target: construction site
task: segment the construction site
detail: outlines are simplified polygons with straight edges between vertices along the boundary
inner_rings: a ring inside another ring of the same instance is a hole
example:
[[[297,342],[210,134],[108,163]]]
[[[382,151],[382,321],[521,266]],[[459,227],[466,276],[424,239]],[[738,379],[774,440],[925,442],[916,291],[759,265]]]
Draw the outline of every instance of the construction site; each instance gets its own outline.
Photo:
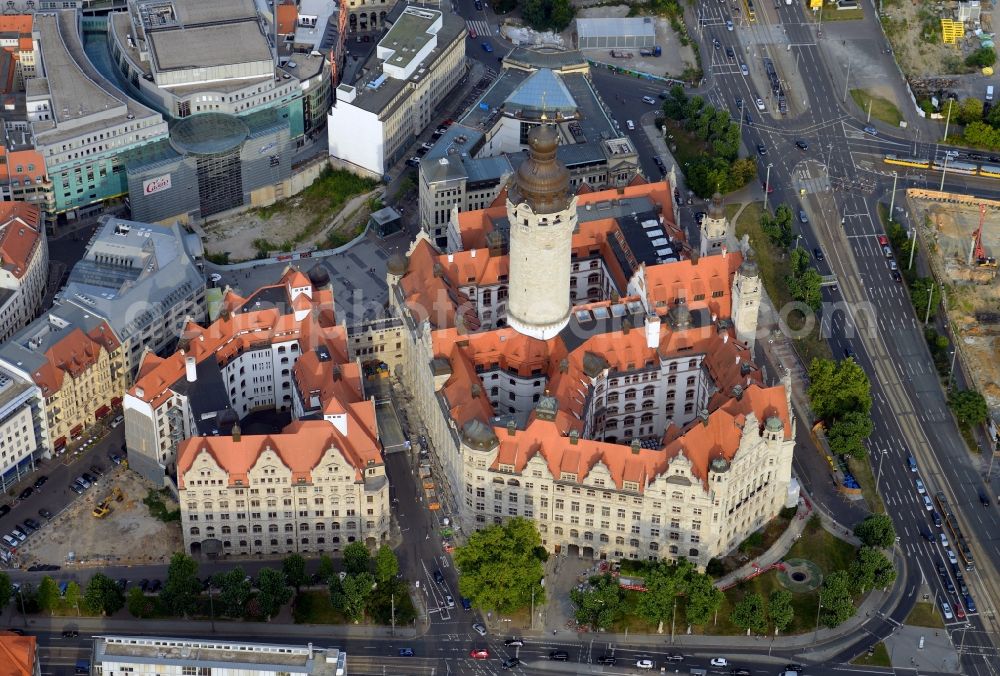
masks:
[[[26,567],[38,564],[87,567],[106,565],[158,563],[169,560],[173,553],[184,550],[178,521],[165,523],[152,515],[150,509],[143,501],[150,493],[151,485],[135,473],[119,465],[99,479],[95,484],[25,543],[20,552],[21,564]],[[169,510],[178,508],[172,502],[166,506]]]
[[[1000,201],[981,199],[966,195],[923,190],[907,190],[907,199],[912,222],[916,226],[920,249],[929,253],[928,259],[935,279],[946,286],[944,301],[950,323],[959,337],[960,356],[978,391],[984,394],[992,411],[1000,410],[1000,287],[997,259],[1000,255]]]

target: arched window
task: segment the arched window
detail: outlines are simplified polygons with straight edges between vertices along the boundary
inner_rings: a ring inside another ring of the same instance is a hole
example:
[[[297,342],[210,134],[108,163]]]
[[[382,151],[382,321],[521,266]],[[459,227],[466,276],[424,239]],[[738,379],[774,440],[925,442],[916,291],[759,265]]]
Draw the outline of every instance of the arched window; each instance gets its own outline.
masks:
[[[190,530],[190,534],[194,536],[200,535],[200,529],[197,527],[191,527]]]

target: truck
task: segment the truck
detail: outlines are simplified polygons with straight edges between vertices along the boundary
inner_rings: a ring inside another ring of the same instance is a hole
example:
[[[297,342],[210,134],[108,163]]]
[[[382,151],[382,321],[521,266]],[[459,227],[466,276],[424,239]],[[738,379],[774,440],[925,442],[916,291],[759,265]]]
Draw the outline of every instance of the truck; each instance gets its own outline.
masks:
[[[640,56],[647,56],[660,57],[662,54],[662,48],[659,46],[655,46],[651,48],[644,48],[640,49]]]
[[[620,50],[611,50],[610,53],[611,57],[616,58],[631,58],[635,55],[631,52]]]

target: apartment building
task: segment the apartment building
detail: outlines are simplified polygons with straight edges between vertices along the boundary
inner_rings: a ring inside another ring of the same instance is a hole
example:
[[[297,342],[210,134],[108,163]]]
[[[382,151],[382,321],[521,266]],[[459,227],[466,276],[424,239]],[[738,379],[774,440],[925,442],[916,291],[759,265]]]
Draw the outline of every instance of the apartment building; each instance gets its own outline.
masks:
[[[21,479],[35,470],[38,460],[49,455],[48,451],[44,403],[38,386],[10,371],[0,368],[0,490],[7,490]]]
[[[43,399],[45,442],[46,450],[57,451],[65,447],[69,441],[81,437],[86,429],[109,414],[120,402],[125,388],[126,378],[122,345],[105,320],[73,306],[56,307],[15,334],[0,346],[0,362],[4,368],[39,387]]]
[[[39,310],[46,292],[48,277],[48,246],[41,220],[41,211],[37,205],[19,202],[0,202],[0,342],[28,324]]]
[[[0,631],[0,676],[41,676],[41,668],[38,651],[37,639],[33,636],[23,636],[11,631]]]
[[[5,14],[0,17],[0,50],[4,51],[13,62],[14,66],[15,79],[13,83],[16,90],[23,91],[25,78],[33,77],[35,73],[37,45],[33,35],[33,16],[29,14]]]
[[[425,7],[406,7],[378,43],[375,51],[360,71],[360,77],[352,83],[342,82],[336,89],[336,100],[330,109],[327,128],[330,156],[336,164],[380,179],[392,165],[402,158],[412,142],[431,122],[434,111],[465,73],[465,38],[467,34],[465,21],[456,15]]]

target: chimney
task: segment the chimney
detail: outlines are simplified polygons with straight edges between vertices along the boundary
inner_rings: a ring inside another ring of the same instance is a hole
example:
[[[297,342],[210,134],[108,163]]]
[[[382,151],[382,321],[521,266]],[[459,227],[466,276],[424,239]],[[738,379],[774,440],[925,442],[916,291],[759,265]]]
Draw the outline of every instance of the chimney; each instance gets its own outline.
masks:
[[[622,329],[623,335],[628,335],[632,327],[632,321],[627,318],[622,321]]]
[[[569,437],[571,445],[577,445],[579,440],[579,432],[575,429],[570,431]]]
[[[196,363],[195,357],[191,356],[185,356],[186,378],[187,382],[192,383],[196,382],[197,378]]]
[[[633,455],[638,455],[640,451],[641,447],[641,443],[639,439],[633,439],[631,443],[631,451]]]
[[[232,440],[235,442],[241,442],[241,431],[240,427],[238,423],[234,423],[232,430]]]
[[[693,248],[690,252],[690,257],[691,265],[695,267],[698,263],[699,257],[699,252]]]
[[[453,263],[454,261],[454,255],[453,253],[449,253],[447,256],[447,259],[449,263]]]
[[[508,436],[515,436],[516,429],[516,425],[515,421],[511,420],[507,424],[507,428]]]
[[[473,398],[479,398],[482,392],[481,386],[477,382],[471,386],[471,394]]]
[[[339,382],[342,377],[342,370],[340,365],[335,365],[332,370],[332,378],[334,382]]]
[[[647,348],[654,349],[658,347],[660,338],[660,330],[661,322],[658,315],[652,313],[647,316],[645,326],[645,333]]]
[[[729,339],[729,334],[727,333],[723,333],[723,340],[724,344],[727,344]]]
[[[707,426],[709,421],[709,414],[707,408],[703,408],[699,410],[698,416],[704,426]]]
[[[721,254],[723,259],[726,259],[727,255],[727,246],[723,244],[721,247]]]
[[[137,387],[136,390],[136,396],[140,398],[144,398],[144,390],[141,388]]]
[[[313,659],[313,643],[309,641],[308,646],[308,653],[309,659]]]
[[[470,250],[470,258],[476,258],[477,250],[474,248]]]

